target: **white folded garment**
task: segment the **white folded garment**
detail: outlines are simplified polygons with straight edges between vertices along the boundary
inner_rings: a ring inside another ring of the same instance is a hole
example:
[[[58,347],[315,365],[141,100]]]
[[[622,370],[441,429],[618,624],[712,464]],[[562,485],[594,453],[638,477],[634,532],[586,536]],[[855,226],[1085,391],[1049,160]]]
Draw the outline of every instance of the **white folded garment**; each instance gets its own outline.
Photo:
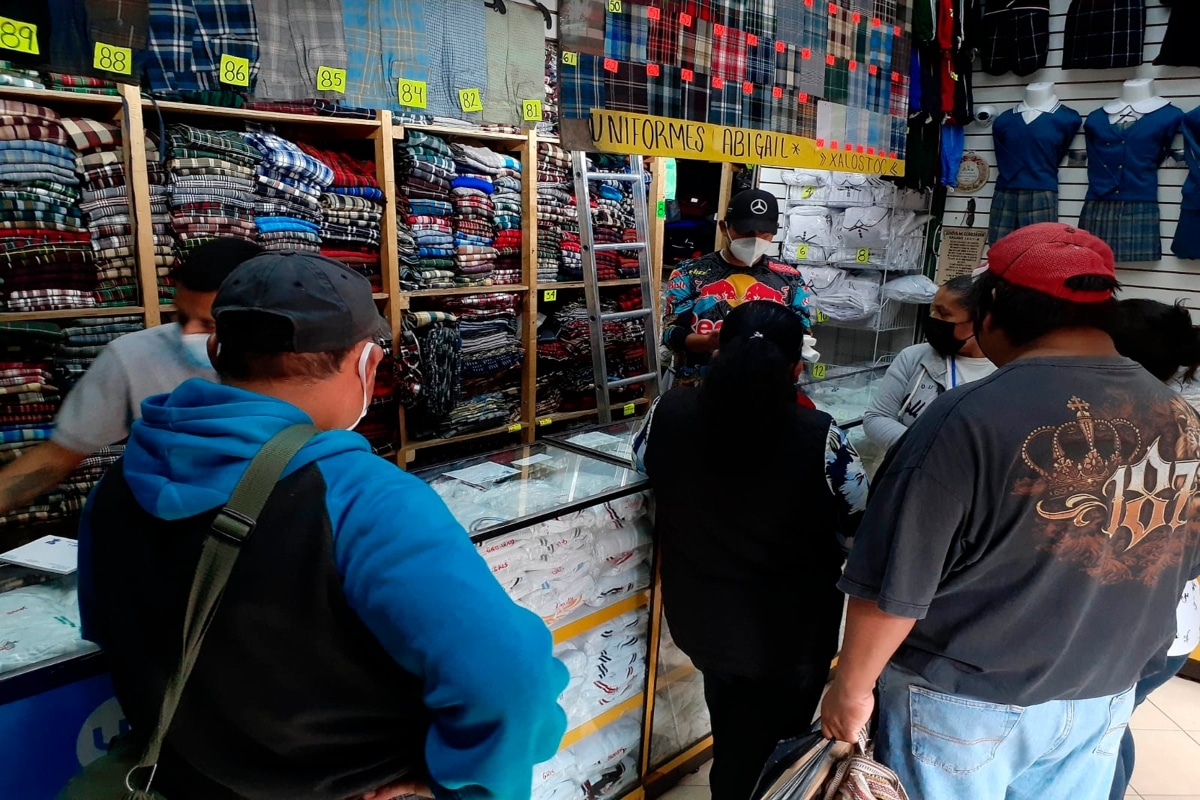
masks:
[[[841,243],[845,246],[855,248],[885,248],[889,242],[891,234],[891,209],[875,206],[847,208],[844,214],[837,235]]]

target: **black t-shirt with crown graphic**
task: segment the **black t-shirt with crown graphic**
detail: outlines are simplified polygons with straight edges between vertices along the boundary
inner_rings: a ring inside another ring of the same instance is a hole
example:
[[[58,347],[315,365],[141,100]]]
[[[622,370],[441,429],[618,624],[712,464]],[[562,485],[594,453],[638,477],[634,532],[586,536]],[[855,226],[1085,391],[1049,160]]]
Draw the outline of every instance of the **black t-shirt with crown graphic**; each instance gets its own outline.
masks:
[[[1130,688],[1152,662],[1160,663],[1175,633],[1175,609],[1185,582],[1200,572],[1200,419],[1184,400],[1127,358],[1020,359],[990,377],[946,393],[930,406],[898,445],[876,485],[840,586],[849,595],[877,602],[882,611],[919,620],[892,662],[922,676],[940,691],[992,702],[1026,706],[1050,701],[1108,696]]]

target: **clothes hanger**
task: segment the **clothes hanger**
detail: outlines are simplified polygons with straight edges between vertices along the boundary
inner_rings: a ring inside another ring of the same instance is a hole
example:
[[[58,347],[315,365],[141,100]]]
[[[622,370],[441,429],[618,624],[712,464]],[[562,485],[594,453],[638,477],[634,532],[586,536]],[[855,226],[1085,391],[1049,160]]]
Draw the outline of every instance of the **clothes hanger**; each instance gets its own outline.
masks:
[[[505,5],[504,0],[485,0],[484,5],[485,7],[502,14],[506,14],[507,10]]]

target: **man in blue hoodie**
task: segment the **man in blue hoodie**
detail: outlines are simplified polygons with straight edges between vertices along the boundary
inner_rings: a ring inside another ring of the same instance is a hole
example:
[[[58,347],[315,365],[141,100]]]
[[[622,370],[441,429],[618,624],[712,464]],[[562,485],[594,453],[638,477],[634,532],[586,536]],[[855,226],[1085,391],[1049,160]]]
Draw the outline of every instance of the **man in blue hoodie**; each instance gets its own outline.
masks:
[[[132,431],[125,457],[102,482],[83,513],[80,541],[80,595],[85,635],[105,649],[118,698],[135,732],[151,729],[167,678],[178,661],[186,597],[209,524],[262,444],[287,426],[310,422],[322,430],[291,462],[240,555],[167,738],[154,787],[173,800],[385,800],[415,791],[439,798],[512,800],[529,796],[533,765],[553,756],[566,727],[556,699],[568,680],[565,668],[551,656],[552,638],[541,620],[512,603],[439,498],[424,483],[372,454],[364,438],[348,431],[362,418],[371,399],[381,324],[367,281],[334,261],[306,253],[267,253],[247,261],[224,282],[213,306],[217,330],[209,346],[222,384],[191,379],[169,395],[150,397]]]

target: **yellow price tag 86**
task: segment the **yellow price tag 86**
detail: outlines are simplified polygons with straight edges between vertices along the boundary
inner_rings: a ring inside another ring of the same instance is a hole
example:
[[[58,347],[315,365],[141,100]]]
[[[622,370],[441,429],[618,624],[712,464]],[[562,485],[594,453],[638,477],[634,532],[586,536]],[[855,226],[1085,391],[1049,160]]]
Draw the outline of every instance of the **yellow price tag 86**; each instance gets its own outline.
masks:
[[[248,87],[250,76],[250,63],[248,59],[225,54],[221,56],[220,67],[220,82],[230,85]]]
[[[319,66],[316,75],[316,88],[321,91],[328,91],[341,93],[345,93],[347,81],[347,73],[345,69],[341,69],[324,66]]]
[[[632,416],[635,412],[635,403],[626,403],[623,408],[623,412],[624,416]]]
[[[0,47],[28,54],[40,55],[38,43],[37,25],[5,17],[0,17]]]
[[[806,244],[801,244],[797,246],[796,257],[799,260],[807,260],[809,257],[809,246]]]
[[[545,290],[543,294],[543,302],[552,302],[556,301],[557,297],[557,290]]]
[[[511,433],[515,433],[521,431],[523,425],[519,424],[513,424],[508,427],[507,432]]]
[[[817,363],[812,365],[812,375],[814,379],[821,380],[825,379],[827,375],[827,365],[823,363]]]
[[[623,9],[623,5],[622,0],[607,0],[607,8],[610,13],[621,13]]]
[[[476,88],[462,89],[458,91],[460,109],[466,113],[481,112],[483,108],[481,94],[481,90]]]
[[[522,117],[524,121],[537,122],[543,120],[542,100],[531,99],[522,101]]]
[[[571,66],[578,66],[578,53],[569,51],[563,51],[562,56],[562,61],[564,65]]]
[[[856,251],[855,262],[861,264],[868,263],[870,258],[870,248],[858,248]]]
[[[132,70],[132,50],[128,48],[96,42],[94,48],[94,58],[93,65],[95,69],[121,74],[130,75]]]
[[[423,109],[427,107],[428,91],[426,82],[400,78],[398,82],[398,99],[401,106]]]

